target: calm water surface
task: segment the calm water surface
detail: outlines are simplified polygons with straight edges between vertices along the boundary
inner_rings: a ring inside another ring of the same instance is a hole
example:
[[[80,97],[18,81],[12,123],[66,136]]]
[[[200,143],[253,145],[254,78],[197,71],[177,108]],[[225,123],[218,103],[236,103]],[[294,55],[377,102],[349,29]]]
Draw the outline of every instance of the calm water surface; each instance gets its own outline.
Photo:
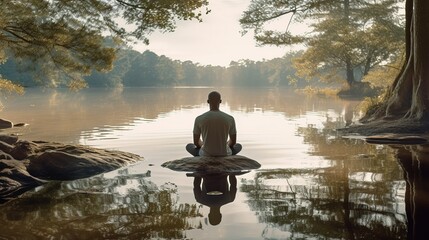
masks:
[[[222,94],[223,102],[221,109],[235,117],[238,131],[238,141],[245,147],[240,154],[256,160],[262,165],[261,169],[237,177],[237,192],[232,194],[232,202],[221,206],[222,219],[218,225],[211,225],[210,207],[197,202],[193,184],[194,178],[185,174],[160,167],[163,162],[189,156],[184,149],[185,144],[192,141],[193,118],[207,110],[206,97],[211,88],[149,88],[116,90],[88,89],[75,93],[64,90],[50,90],[30,89],[23,97],[10,96],[2,101],[4,106],[1,116],[14,122],[27,122],[29,126],[6,131],[20,134],[22,139],[43,140],[86,145],[135,153],[145,157],[143,161],[132,166],[89,178],[66,182],[53,182],[22,195],[19,199],[0,205],[0,238],[17,239],[217,239],[403,239],[427,231],[419,224],[425,222],[416,213],[428,213],[424,196],[426,185],[422,183],[427,150],[425,146],[400,146],[370,145],[357,138],[344,138],[334,130],[359,117],[353,109],[359,102],[305,96],[281,89],[218,89]]]

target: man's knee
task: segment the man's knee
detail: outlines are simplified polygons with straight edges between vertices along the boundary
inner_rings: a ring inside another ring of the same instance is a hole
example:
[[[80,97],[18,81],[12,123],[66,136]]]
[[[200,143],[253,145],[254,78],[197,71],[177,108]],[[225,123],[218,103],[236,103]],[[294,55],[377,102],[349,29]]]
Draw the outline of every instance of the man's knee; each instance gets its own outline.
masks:
[[[242,150],[242,145],[240,143],[236,143],[231,149],[232,151],[232,155],[236,155],[238,153]]]
[[[192,143],[190,143],[186,145],[186,149],[191,155],[195,156],[199,156],[199,151],[200,149],[196,147],[196,145]]]

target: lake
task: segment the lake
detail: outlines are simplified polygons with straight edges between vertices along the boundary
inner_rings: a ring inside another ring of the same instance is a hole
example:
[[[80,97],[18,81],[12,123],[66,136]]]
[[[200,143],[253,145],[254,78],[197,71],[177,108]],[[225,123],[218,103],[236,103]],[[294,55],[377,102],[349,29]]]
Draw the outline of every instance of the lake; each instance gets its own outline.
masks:
[[[235,117],[239,141],[243,146],[242,155],[258,161],[262,168],[237,176],[236,191],[228,192],[229,201],[221,200],[222,196],[213,196],[214,205],[220,206],[221,218],[213,224],[213,207],[199,203],[193,177],[183,172],[177,172],[161,167],[164,162],[189,156],[184,146],[191,141],[194,118],[208,110],[207,95],[213,88],[142,88],[109,90],[103,89],[87,89],[77,92],[60,89],[28,89],[24,96],[9,96],[1,101],[4,107],[0,117],[13,121],[29,123],[26,127],[9,129],[2,132],[19,134],[22,139],[51,141],[88,145],[100,148],[121,150],[141,155],[145,160],[131,166],[89,178],[62,182],[52,182],[28,192],[17,199],[0,205],[0,239],[406,239],[426,234],[425,217],[429,212],[426,197],[428,184],[424,184],[427,168],[424,160],[429,152],[425,145],[395,146],[367,144],[360,137],[342,137],[336,130],[358,119],[360,114],[355,108],[359,102],[299,94],[287,89],[245,89],[223,88],[217,89],[222,95],[221,109]]]

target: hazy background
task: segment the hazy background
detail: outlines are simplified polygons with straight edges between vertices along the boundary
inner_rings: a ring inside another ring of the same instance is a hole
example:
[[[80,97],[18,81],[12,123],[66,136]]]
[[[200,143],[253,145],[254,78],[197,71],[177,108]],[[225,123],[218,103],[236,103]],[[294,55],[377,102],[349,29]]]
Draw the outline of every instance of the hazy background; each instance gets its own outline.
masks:
[[[205,65],[211,65],[228,66],[231,61],[236,61],[242,59],[248,59],[256,61],[281,57],[293,48],[287,47],[256,46],[256,43],[251,32],[242,36],[239,22],[239,18],[249,5],[250,0],[218,0],[209,2],[209,9],[212,11],[207,15],[203,16],[203,22],[191,21],[178,21],[176,31],[172,33],[155,32],[149,37],[150,41],[150,45],[139,44],[134,47],[139,51],[150,50],[160,55],[165,55],[172,59],[184,61],[188,60]],[[303,25],[290,26],[291,31],[298,31],[306,27]],[[279,23],[284,29],[288,23]]]

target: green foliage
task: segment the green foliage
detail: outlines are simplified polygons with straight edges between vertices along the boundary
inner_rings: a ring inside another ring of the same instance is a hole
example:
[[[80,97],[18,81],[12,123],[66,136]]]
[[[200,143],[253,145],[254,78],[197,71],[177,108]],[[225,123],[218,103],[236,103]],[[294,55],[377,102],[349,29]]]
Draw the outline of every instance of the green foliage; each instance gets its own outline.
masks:
[[[328,96],[336,96],[338,92],[338,89],[328,88],[318,88],[310,86],[308,86],[303,89],[299,90],[299,92],[302,92],[307,94],[308,95]]]
[[[325,82],[346,82],[350,86],[359,81],[373,69],[390,63],[400,55],[404,44],[403,37],[403,23],[398,11],[398,0],[362,1],[340,0],[306,0],[302,1],[292,0],[281,1],[275,0],[253,0],[240,20],[244,32],[253,30],[256,41],[260,44],[281,45],[304,44],[307,48],[303,55],[296,60],[294,64],[298,71],[298,75],[309,79],[318,78]],[[311,23],[306,33],[293,34],[289,29],[289,24],[304,22],[304,20]],[[273,30],[273,25],[278,24],[281,19],[288,24],[280,27],[281,30]]]
[[[259,61],[257,62],[249,60],[243,60],[236,62],[231,62],[229,67],[226,70],[226,78],[230,85],[235,86],[268,87],[286,87],[299,88],[308,85],[308,82],[304,79],[296,75],[296,71],[292,64],[293,59],[301,55],[301,52],[290,52],[283,57],[264,61]]]
[[[400,73],[401,67],[404,61],[404,56],[402,55],[403,56],[398,56],[396,60],[394,60],[389,64],[384,64],[386,65],[376,67],[375,69],[370,72],[365,76],[364,75],[363,81],[368,82],[373,86],[387,89],[386,88],[391,85],[396,77]]]
[[[384,98],[381,96],[377,96],[379,97],[367,97],[362,101],[360,103],[357,107],[360,111],[367,114],[371,114],[373,113],[384,104]]]
[[[404,61],[403,56],[398,56],[398,58],[388,65],[378,67],[365,76],[364,81],[369,83],[376,88],[382,89],[382,93],[375,97],[367,97],[359,104],[358,108],[368,116],[375,112],[385,104],[387,93],[388,95],[389,86],[391,86],[396,76],[400,73],[401,67]]]
[[[196,19],[201,22],[203,13],[195,10],[208,5],[208,0],[187,0],[183,1],[171,0],[162,0],[152,1],[142,0],[138,1],[128,0],[117,0],[115,1],[107,1],[111,2],[110,7],[114,7],[117,6],[120,14],[123,19],[125,19],[128,24],[134,25],[134,30],[130,32],[130,35],[138,39],[142,39],[147,43],[149,43],[149,39],[145,36],[155,29],[161,29],[165,31],[174,31],[176,20],[189,20]],[[206,8],[204,13],[208,14],[211,11]]]
[[[6,92],[10,94],[11,93],[23,94],[24,92],[24,88],[18,84],[16,84],[8,80],[1,78],[1,74],[0,76],[0,89],[2,92]]]
[[[82,87],[83,76],[90,74],[93,69],[100,72],[111,70],[116,56],[117,44],[124,40],[126,41],[134,39],[141,40],[148,44],[148,34],[157,29],[168,31],[175,30],[175,20],[189,20],[194,19],[201,21],[202,13],[201,8],[209,4],[204,0],[188,0],[184,1],[162,0],[155,1],[135,0],[93,0],[89,1],[73,0],[30,0],[12,1],[0,0],[1,7],[0,12],[0,62],[5,62],[8,57],[13,56],[16,61],[24,63],[22,67],[35,73],[35,77],[40,80],[43,84],[52,86],[67,85],[75,87]],[[115,44],[105,45],[105,34],[111,35],[114,40]],[[120,18],[125,22],[117,22]]]
[[[158,79],[156,67],[158,63],[158,56],[154,53],[149,51],[145,51],[142,55],[138,54],[131,62],[130,68],[128,72],[124,76],[123,82],[125,86],[132,86],[136,87],[149,86],[157,86],[157,77]]]

